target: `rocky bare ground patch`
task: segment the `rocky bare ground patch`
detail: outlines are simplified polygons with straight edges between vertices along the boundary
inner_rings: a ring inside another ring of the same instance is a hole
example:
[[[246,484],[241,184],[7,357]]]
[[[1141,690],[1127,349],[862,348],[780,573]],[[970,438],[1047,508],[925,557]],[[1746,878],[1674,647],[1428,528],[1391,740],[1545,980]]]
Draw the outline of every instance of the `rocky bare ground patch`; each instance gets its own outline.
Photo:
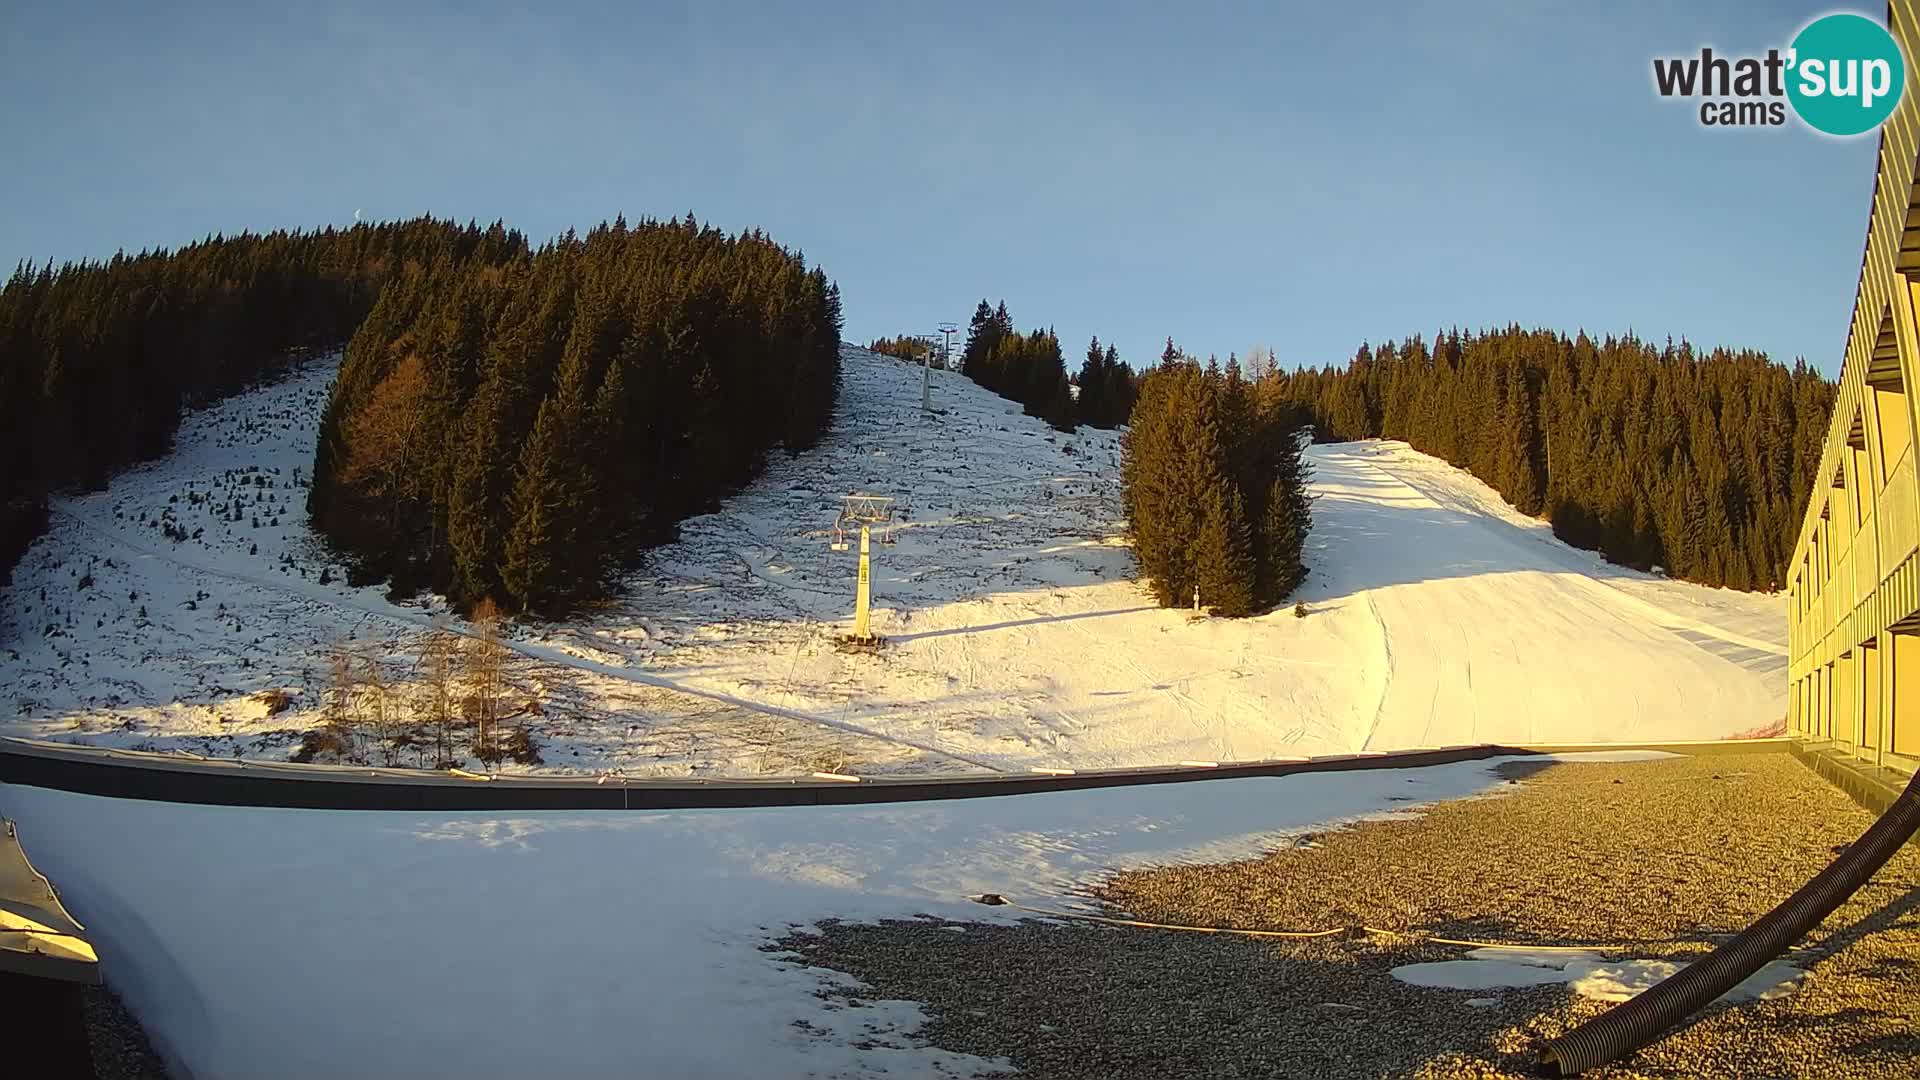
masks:
[[[1260,859],[1117,874],[1098,891],[1113,912],[1157,922],[1264,929],[1362,925],[1522,944],[1596,944],[1611,957],[1690,959],[1758,917],[1819,869],[1872,818],[1788,755],[1759,753],[1632,762],[1510,765],[1504,794],[1435,805],[1418,815],[1330,832]],[[1558,984],[1519,990],[1446,990],[1408,986],[1390,974],[1397,965],[1458,958],[1462,949],[1395,936],[1281,941],[1034,920],[1012,925],[912,921],[826,925],[778,944],[865,984],[844,998],[922,1001],[932,1020],[917,1035],[939,1048],[1011,1060],[1024,1077],[1298,1076],[1302,1077],[1528,1076],[1537,1043],[1607,1008]],[[1884,1077],[1920,1074],[1920,850],[1911,846],[1789,956],[1809,972],[1797,992],[1772,1000],[1710,1009],[1692,1025],[1597,1077]]]

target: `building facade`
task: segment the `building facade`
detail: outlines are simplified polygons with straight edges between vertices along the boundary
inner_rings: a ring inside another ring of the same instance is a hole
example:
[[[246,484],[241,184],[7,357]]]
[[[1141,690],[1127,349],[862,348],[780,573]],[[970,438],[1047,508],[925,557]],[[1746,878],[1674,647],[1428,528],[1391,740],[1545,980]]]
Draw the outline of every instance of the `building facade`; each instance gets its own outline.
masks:
[[[1894,0],[1887,21],[1909,60],[1909,91],[1881,130],[1878,166],[1858,290],[1834,409],[1810,502],[1789,569],[1790,697],[1788,724],[1793,734],[1849,752],[1869,762],[1911,773],[1920,765],[1920,488],[1914,460],[1915,390],[1920,378],[1920,146],[1920,102],[1912,87],[1920,33],[1915,0]]]

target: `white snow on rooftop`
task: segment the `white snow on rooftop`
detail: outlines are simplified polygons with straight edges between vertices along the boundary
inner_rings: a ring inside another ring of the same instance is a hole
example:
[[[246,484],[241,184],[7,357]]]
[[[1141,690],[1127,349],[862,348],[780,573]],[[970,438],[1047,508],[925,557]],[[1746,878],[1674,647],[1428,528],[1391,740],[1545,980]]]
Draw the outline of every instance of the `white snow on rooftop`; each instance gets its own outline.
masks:
[[[967,895],[993,891],[1038,907],[1075,907],[1075,888],[1117,868],[1250,856],[1298,834],[1493,788],[1492,761],[1420,769],[1312,774],[883,806],[605,813],[449,814],[248,809],[125,801],[0,784],[0,813],[19,821],[22,844],[96,942],[104,973],[182,1076],[287,1078],[576,1075],[909,1077],[971,1075],[997,1064],[922,1047],[910,1035],[924,1015],[910,1002],[840,1009],[814,992],[846,977],[804,967],[804,955],[765,953],[768,941],[827,918],[1001,919],[1021,913],[967,902]]]

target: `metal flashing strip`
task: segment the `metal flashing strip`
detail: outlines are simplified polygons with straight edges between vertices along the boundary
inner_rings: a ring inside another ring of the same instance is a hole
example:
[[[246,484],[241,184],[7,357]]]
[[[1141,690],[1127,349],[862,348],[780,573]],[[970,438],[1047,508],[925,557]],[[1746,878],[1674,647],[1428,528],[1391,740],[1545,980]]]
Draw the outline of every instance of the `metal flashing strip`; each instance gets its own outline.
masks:
[[[452,775],[411,770],[207,759],[0,737],[0,782],[109,797],[198,804],[345,810],[407,810],[662,809],[865,804],[1017,795],[1044,792],[1340,771],[1417,768],[1498,757],[1554,753],[1660,750],[1685,754],[1787,750],[1791,739],[1769,739],[1706,743],[1531,745],[1489,744],[1266,761],[1207,763],[1090,771],[933,777],[834,777],[674,779],[634,778],[607,774],[572,777],[497,775],[482,783]]]

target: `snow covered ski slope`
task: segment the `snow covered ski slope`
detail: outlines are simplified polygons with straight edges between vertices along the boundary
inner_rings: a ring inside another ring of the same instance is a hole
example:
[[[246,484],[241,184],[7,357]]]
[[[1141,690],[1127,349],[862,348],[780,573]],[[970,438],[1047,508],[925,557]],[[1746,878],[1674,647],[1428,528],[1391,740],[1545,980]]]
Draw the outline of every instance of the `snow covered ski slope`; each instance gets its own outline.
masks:
[[[1375,714],[1365,733],[1369,750],[1473,742],[1595,742],[1717,738],[1746,732],[1778,719],[1784,706],[1784,601],[1670,581],[1617,567],[1554,540],[1548,526],[1520,515],[1472,476],[1395,442],[1316,447],[1316,548],[1323,556],[1306,592],[1328,614],[1351,611],[1378,633],[1371,664],[1385,675]]]
[[[1302,619],[1291,606],[1252,620],[1217,620],[1157,609],[1132,577],[1119,501],[1117,435],[1090,429],[1061,435],[954,373],[934,372],[935,415],[920,412],[920,369],[849,347],[837,427],[816,450],[771,462],[765,476],[713,514],[694,519],[609,601],[571,622],[518,627],[512,683],[542,710],[534,730],[547,770],[620,770],[630,775],[1017,770],[1263,758],[1482,741],[1598,742],[1717,738],[1768,728],[1785,709],[1784,600],[1682,584],[1617,568],[1558,542],[1470,476],[1393,442],[1314,447],[1317,501]],[[321,363],[188,419],[172,457],[126,473],[105,492],[56,501],[53,530],[23,560],[0,605],[0,733],[268,759],[286,756],[318,717],[328,644],[347,636],[407,672],[439,599],[394,606],[376,588],[353,589],[307,530],[296,469],[305,468],[331,365]],[[830,549],[838,498],[855,490],[895,496],[904,520],[875,555],[873,628],[889,640],[879,655],[841,653],[832,642],[851,614],[855,556]],[[276,687],[292,693],[291,707],[272,715],[257,694]]]

